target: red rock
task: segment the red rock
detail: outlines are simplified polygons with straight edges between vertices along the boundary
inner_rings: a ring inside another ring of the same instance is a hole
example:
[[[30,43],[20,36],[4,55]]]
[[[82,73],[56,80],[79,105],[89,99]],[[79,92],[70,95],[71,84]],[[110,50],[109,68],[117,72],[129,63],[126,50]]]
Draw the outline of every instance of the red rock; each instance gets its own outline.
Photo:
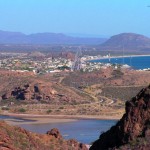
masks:
[[[15,126],[11,126],[6,123],[2,121],[0,121],[0,150],[27,150],[31,149],[40,150],[59,150],[63,148],[65,150],[71,150],[69,149],[76,150],[88,150],[85,146],[85,145],[78,142],[74,140],[69,142],[63,139],[59,131],[55,128],[50,131],[47,132],[47,134],[38,134],[30,132],[20,127]]]
[[[47,131],[47,134],[55,137],[56,138],[60,138],[58,139],[62,138],[62,136],[57,128],[54,128],[49,131]]]
[[[101,135],[99,139],[95,142],[94,143],[90,149],[91,150],[103,150],[107,149],[112,148],[112,149],[129,143],[135,140],[140,137],[141,138],[145,138],[146,136],[150,138],[150,86],[146,88],[141,90],[138,95],[131,100],[126,102],[126,109],[125,107],[126,112],[125,113],[118,123],[109,130]],[[148,144],[147,142],[147,146],[144,146],[143,150],[146,150],[150,145],[150,139]],[[142,150],[141,146],[139,146],[139,149],[137,146],[136,150]]]

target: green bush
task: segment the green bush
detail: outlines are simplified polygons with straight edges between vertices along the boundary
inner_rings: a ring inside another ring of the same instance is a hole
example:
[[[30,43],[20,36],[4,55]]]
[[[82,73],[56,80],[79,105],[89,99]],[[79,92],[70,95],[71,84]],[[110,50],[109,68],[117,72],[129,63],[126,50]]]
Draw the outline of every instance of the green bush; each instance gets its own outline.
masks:
[[[7,107],[3,107],[0,109],[5,110],[9,110],[9,108]]]
[[[47,114],[51,113],[53,111],[49,109],[48,111],[47,109]]]
[[[27,109],[21,108],[17,110],[22,113],[26,112],[26,110]]]

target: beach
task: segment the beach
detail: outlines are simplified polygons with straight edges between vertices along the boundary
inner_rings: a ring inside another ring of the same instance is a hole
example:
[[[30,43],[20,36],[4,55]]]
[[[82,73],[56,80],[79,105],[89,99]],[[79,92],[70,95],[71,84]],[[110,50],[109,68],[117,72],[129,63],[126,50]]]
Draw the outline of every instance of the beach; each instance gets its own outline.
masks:
[[[95,58],[89,59],[86,61],[94,61],[106,59],[111,59],[116,58],[114,59],[121,58],[126,58],[130,57],[128,58],[132,57],[130,58],[135,57],[146,57],[150,56],[150,55],[126,55],[122,56],[124,55],[121,55],[117,56],[109,56],[111,57],[107,56],[103,56],[98,58],[93,59]]]
[[[106,63],[113,64],[127,65],[130,66],[132,69],[137,70],[145,70],[150,68],[150,55],[126,55],[122,56],[117,56],[103,57],[96,59],[92,59],[88,61],[90,62],[97,63],[108,64]]]
[[[2,115],[11,117],[9,118],[4,119],[7,123],[12,125],[29,124],[38,124],[55,123],[59,123],[74,122],[81,119],[84,120],[84,119],[86,120],[90,119],[103,120],[119,120],[121,117],[121,115],[110,116],[106,115],[99,116],[97,115],[93,116],[95,115],[43,115],[27,114],[20,114],[10,113],[6,113],[8,114],[2,114]]]

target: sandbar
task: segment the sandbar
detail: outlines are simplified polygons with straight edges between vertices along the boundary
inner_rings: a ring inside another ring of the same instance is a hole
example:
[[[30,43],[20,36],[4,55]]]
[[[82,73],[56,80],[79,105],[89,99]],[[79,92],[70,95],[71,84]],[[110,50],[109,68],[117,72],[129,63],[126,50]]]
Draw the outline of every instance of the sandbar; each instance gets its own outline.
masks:
[[[4,119],[6,122],[12,125],[29,124],[38,124],[55,123],[62,123],[73,122],[79,120],[85,120],[83,119],[87,120],[91,119],[104,120],[118,120],[120,119],[122,115],[115,115],[111,116],[105,115],[96,115],[98,116],[92,115],[43,115],[27,114],[18,114],[12,113],[8,113],[4,115],[7,115],[5,116],[16,117],[14,118],[10,118]]]

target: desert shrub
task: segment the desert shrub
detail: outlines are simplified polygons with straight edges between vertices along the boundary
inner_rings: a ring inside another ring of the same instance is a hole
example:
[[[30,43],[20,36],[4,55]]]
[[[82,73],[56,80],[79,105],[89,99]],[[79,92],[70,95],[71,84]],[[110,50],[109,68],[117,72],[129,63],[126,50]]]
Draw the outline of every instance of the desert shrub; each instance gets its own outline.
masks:
[[[50,109],[45,112],[48,114],[52,112],[53,111]]]
[[[114,77],[119,77],[123,75],[124,73],[120,71],[122,70],[118,69],[116,71],[115,69],[112,73],[112,75],[116,76]]]
[[[26,109],[22,108],[18,109],[18,113],[19,112],[23,113],[26,112]]]
[[[60,108],[59,106],[59,109],[63,109],[65,108],[61,106]]]
[[[5,110],[9,110],[9,107],[3,107],[0,109]]]

